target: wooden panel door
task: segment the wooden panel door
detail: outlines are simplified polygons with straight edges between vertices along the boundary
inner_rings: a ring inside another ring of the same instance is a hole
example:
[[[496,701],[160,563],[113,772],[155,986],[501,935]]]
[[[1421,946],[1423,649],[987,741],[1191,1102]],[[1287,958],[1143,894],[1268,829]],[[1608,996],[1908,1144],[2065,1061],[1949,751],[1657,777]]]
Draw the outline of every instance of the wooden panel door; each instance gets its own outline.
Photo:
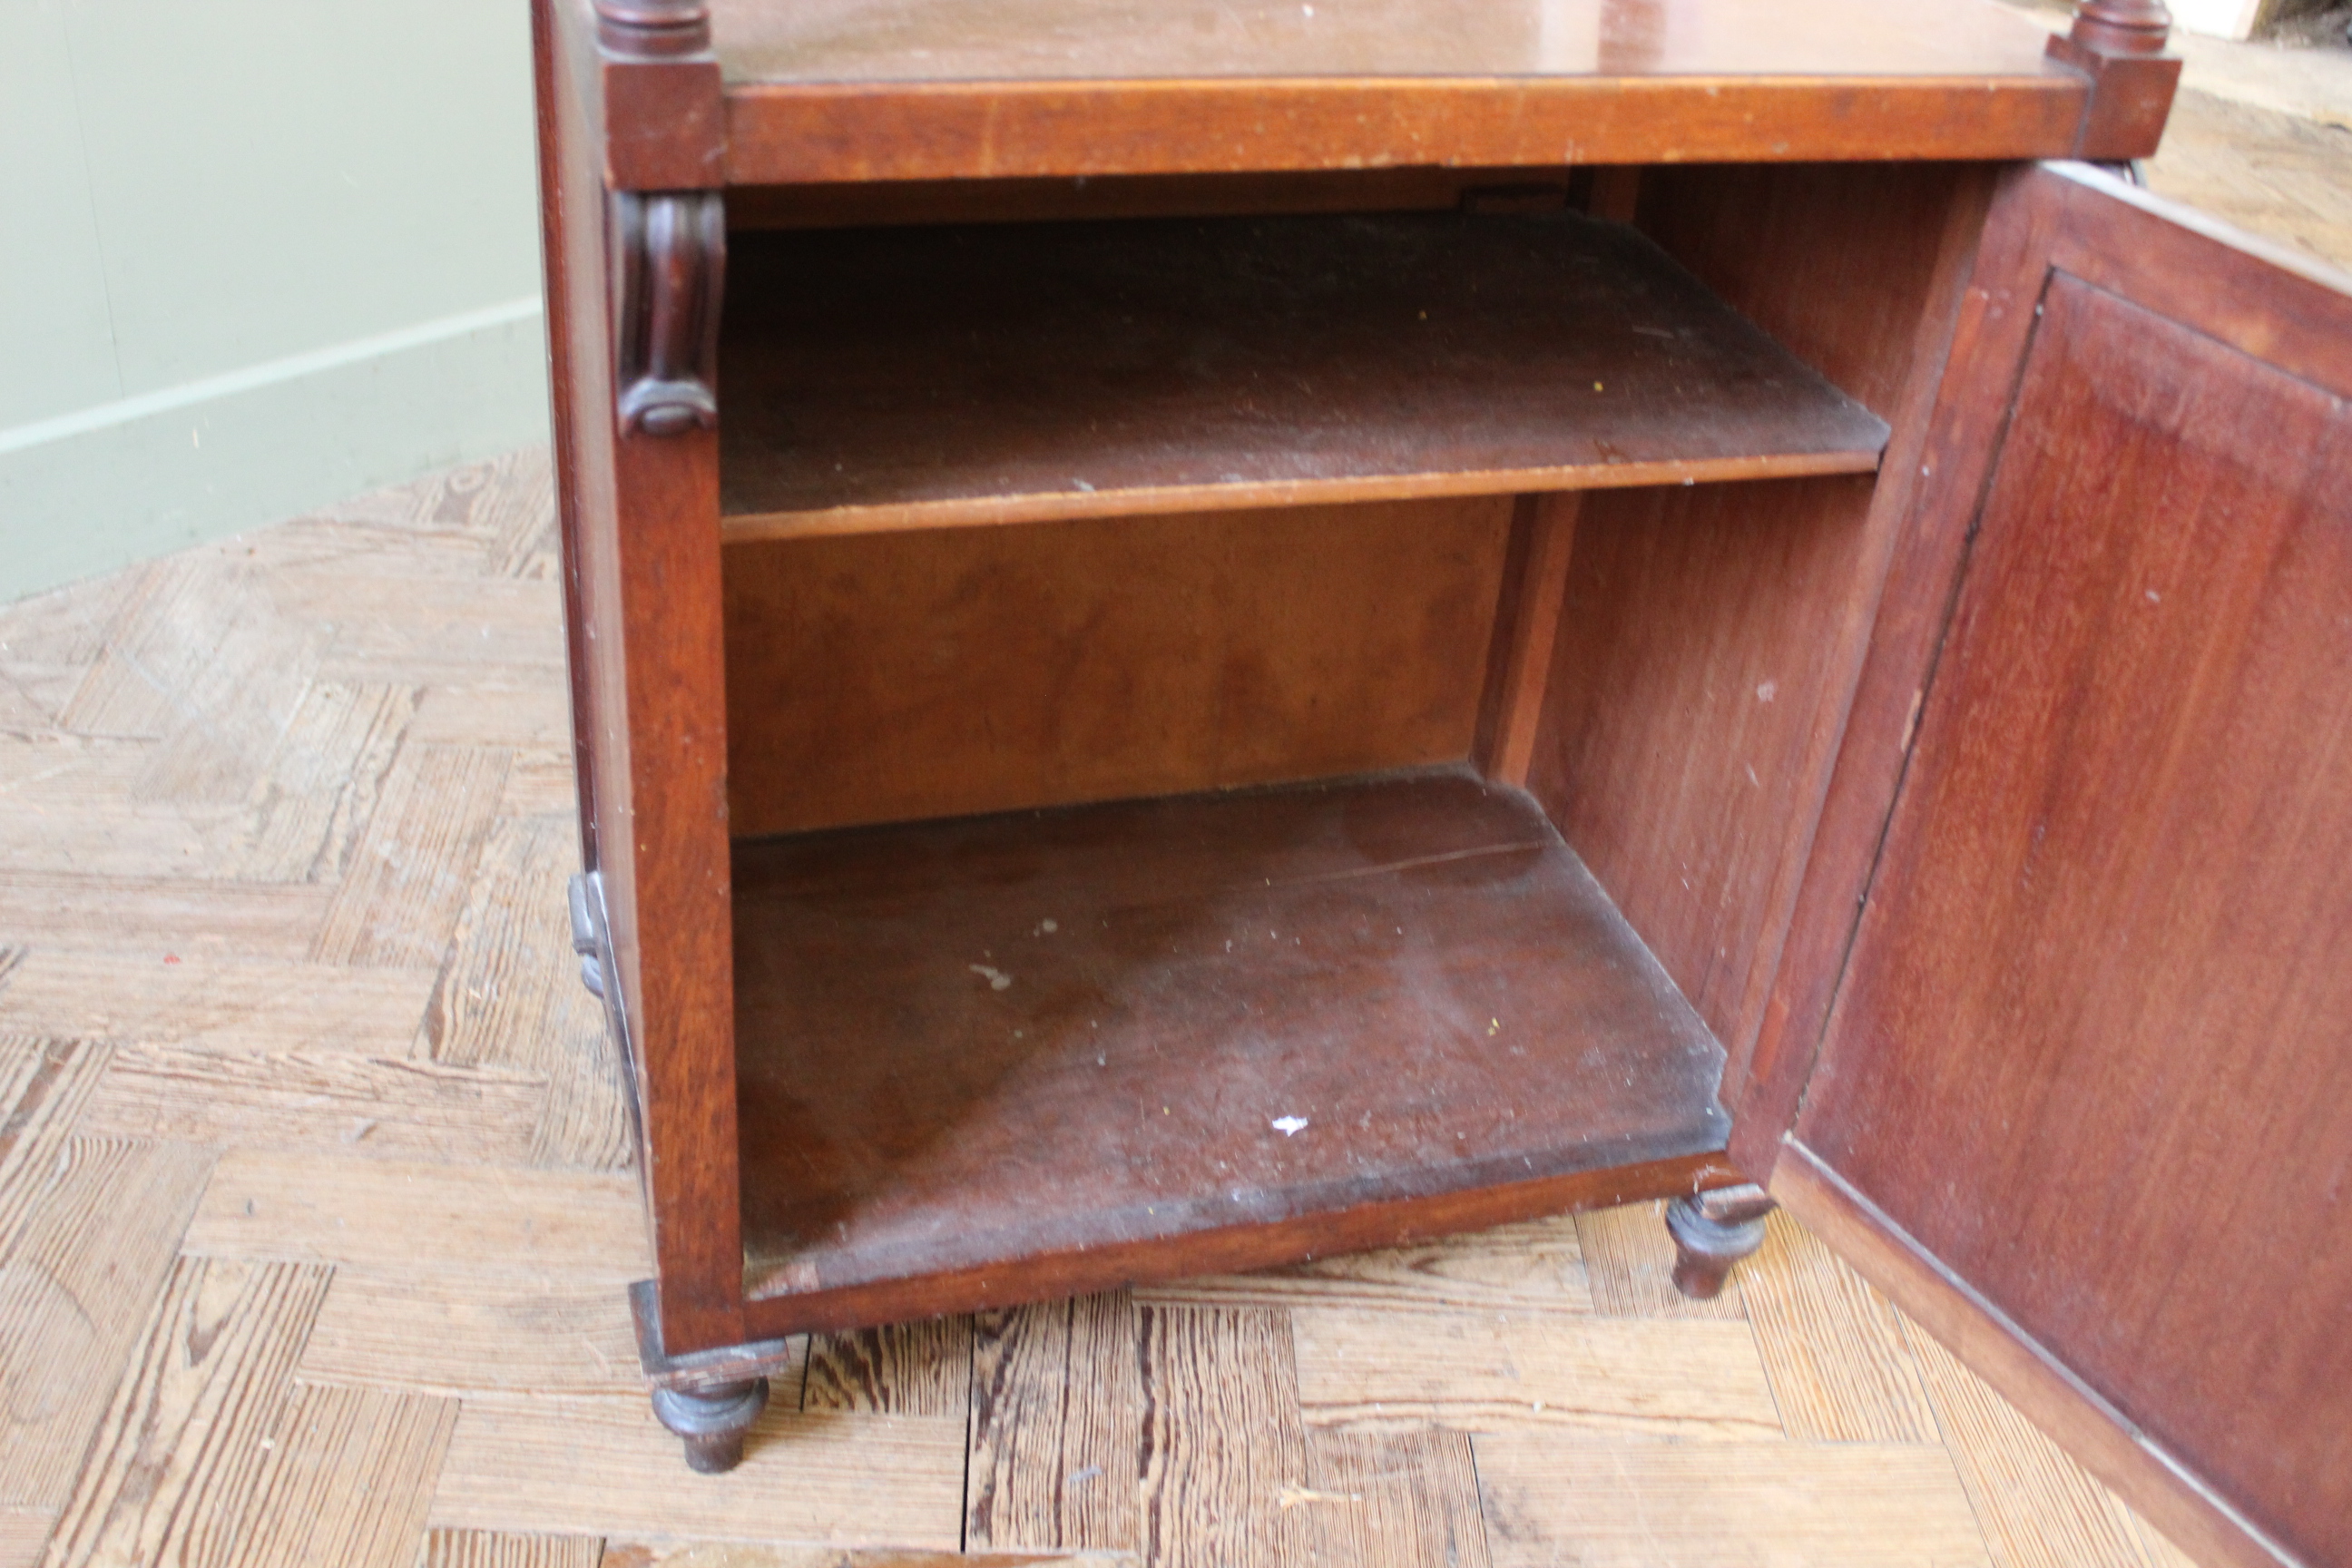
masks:
[[[1786,981],[1738,1145],[1780,1194],[2203,1561],[2352,1563],[2352,282],[2256,249],[2084,169],[2021,170],[1996,203],[1946,384],[1930,489],[1879,621],[1883,644],[1850,731],[1791,952],[1848,951],[1833,987]]]

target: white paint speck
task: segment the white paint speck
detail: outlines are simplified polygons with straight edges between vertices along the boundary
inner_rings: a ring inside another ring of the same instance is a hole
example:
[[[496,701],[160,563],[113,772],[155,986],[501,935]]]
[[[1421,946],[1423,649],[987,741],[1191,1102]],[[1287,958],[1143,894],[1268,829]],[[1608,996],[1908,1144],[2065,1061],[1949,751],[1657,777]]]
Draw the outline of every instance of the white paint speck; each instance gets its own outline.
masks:
[[[1768,679],[1756,687],[1756,697],[1759,702],[1768,704],[1774,700],[1778,690],[1777,681]]]
[[[975,963],[968,966],[970,971],[987,979],[992,990],[1001,992],[1010,988],[1013,982],[1010,973],[986,964]]]
[[[1271,1126],[1281,1132],[1286,1137],[1293,1136],[1309,1125],[1307,1118],[1295,1116],[1285,1116],[1272,1120]]]
[[[1041,930],[1045,932],[1050,934],[1057,931],[1059,928],[1056,921],[1051,918],[1046,918],[1041,921]]]
[[[2158,591],[2151,588],[2146,591],[2146,596],[2150,603],[2161,603],[2160,595]]]

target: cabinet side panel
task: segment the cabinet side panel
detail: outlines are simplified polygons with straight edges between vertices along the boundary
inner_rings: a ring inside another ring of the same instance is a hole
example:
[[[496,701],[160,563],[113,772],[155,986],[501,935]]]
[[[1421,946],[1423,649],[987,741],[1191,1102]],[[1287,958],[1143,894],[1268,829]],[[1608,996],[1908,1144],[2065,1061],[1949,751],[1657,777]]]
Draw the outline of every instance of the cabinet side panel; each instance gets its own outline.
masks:
[[[1642,226],[1714,290],[1895,426],[1879,480],[1835,479],[1590,495],[1580,520],[1547,701],[1528,783],[1727,1047],[1726,1103],[1738,1103],[1900,522],[1908,504],[1935,386],[1983,212],[1989,175],[1975,168],[1792,167],[1648,171],[1641,192]]]
[[[568,329],[572,318],[568,279],[571,218],[565,167],[567,159],[577,157],[577,137],[564,122],[556,76],[559,67],[549,0],[532,0],[531,12],[539,184],[553,442],[572,704],[572,730],[583,867],[593,870],[597,865],[593,756],[595,721],[589,666],[588,606],[584,592],[580,513],[584,476],[574,434],[573,347]]]
[[[717,442],[709,432],[619,439],[615,425],[598,63],[585,6],[550,2],[541,23],[552,57],[541,78],[557,127],[562,282],[550,331],[562,343],[564,487],[577,722],[583,724],[592,852],[603,879],[617,976],[637,1058],[647,1186],[667,1344],[681,1352],[740,1340],[741,1267],[735,1174],[730,928],[719,619]]]
[[[1796,1134],[1818,1159],[2261,1525],[2315,1563],[2352,1559],[2352,1351],[2341,1304],[2352,1296],[2352,967],[2343,961],[2352,919],[2343,875],[2352,850],[2352,412],[2341,395],[2063,270],[2054,273],[1848,973]],[[2344,301],[2331,331],[2352,342],[2352,301]]]
[[[756,835],[1255,784],[1459,760],[1470,752],[1513,502],[1500,497],[740,542],[726,548],[731,801],[736,832]]]

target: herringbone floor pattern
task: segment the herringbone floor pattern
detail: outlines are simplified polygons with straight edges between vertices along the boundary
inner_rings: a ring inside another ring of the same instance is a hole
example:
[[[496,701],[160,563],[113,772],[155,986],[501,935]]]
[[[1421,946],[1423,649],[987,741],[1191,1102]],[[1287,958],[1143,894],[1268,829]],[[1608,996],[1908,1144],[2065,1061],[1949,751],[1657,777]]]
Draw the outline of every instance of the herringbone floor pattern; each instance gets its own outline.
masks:
[[[548,469],[535,450],[0,610],[0,1564],[605,1567],[1029,1563],[1083,1553],[1177,1568],[1741,1564],[2142,1565],[2174,1562],[2170,1549],[1816,1242],[1785,1220],[1721,1302],[1676,1298],[1656,1213],[1624,1209],[1318,1266],[814,1341],[733,1476],[696,1479],[650,1418],[635,1371],[623,1286],[648,1271],[624,1114],[596,1009],[574,979],[562,890],[577,860]]]

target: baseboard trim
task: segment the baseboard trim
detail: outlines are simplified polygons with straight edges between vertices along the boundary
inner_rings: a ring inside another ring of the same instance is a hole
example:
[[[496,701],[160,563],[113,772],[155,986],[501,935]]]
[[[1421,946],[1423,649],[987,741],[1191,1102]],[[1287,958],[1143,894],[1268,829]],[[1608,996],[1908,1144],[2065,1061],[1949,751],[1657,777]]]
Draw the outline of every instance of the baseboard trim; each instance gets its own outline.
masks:
[[[8,519],[6,550],[0,552],[0,602],[285,518],[352,494],[548,438],[547,373],[541,302],[532,296],[285,358],[0,431],[0,513]]]

